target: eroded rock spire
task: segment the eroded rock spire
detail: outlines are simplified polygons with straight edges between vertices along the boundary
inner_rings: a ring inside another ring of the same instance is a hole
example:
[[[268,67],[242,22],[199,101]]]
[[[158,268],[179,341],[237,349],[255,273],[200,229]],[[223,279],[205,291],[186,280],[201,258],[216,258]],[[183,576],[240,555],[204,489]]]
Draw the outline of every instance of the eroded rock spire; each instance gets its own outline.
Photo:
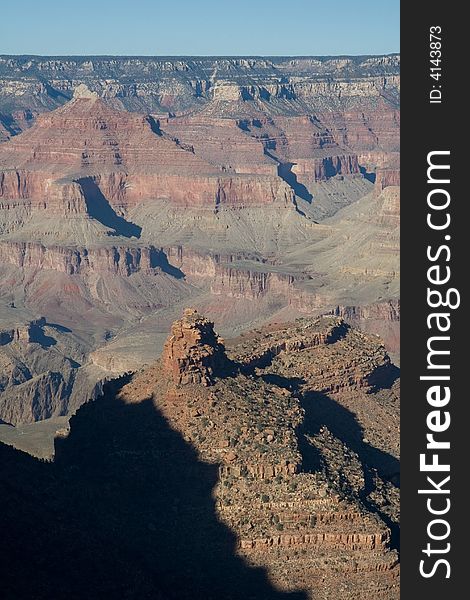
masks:
[[[184,311],[182,319],[175,321],[172,326],[171,333],[164,346],[162,357],[163,369],[167,376],[177,384],[201,383],[206,386],[213,385],[214,377],[226,370],[229,362],[226,355],[223,341],[214,330],[214,323],[202,316],[194,308],[189,308]]]

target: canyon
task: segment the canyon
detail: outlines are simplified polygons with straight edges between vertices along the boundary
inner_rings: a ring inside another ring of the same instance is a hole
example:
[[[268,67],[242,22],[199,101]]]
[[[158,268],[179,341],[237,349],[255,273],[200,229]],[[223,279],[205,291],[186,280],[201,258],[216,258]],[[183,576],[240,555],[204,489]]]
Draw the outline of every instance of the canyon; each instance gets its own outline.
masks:
[[[302,315],[335,314],[366,330],[381,335],[395,361],[399,356],[399,55],[377,57],[307,58],[219,58],[175,59],[86,57],[58,58],[0,56],[0,358],[0,419],[11,426],[71,415],[83,402],[99,394],[105,381],[157,360],[170,324],[188,302],[212,318],[225,338],[268,323],[287,321]]]
[[[399,596],[399,375],[400,273],[399,56],[315,57],[53,57],[0,55],[0,482],[0,525],[8,553],[0,568],[5,598],[101,598],[314,600],[398,600]]]

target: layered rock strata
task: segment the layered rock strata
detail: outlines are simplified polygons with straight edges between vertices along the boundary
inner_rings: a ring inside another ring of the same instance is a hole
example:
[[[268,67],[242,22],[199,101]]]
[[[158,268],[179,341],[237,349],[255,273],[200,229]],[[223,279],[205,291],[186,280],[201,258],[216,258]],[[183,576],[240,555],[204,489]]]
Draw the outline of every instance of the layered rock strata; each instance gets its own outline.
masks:
[[[388,57],[277,59],[82,59],[0,58],[0,114],[0,320],[12,332],[11,314],[22,329],[42,314],[48,322],[70,329],[80,349],[80,360],[42,365],[38,374],[52,381],[56,372],[66,381],[85,370],[92,385],[156,358],[175,312],[188,303],[204,309],[229,335],[271,318],[290,319],[301,313],[312,315],[354,305],[362,316],[353,321],[384,336],[390,349],[398,350],[397,320],[384,321],[363,307],[395,301],[398,295],[398,78],[399,56]],[[12,377],[0,395],[8,398],[8,414],[31,419],[70,410],[85,400],[89,385],[66,385],[63,399],[51,402],[47,384],[38,386]],[[6,360],[12,369],[31,369],[36,343],[25,338]],[[19,397],[36,397],[48,410],[14,409]],[[2,346],[2,357],[14,347],[10,341]],[[136,335],[146,341],[137,345]]]
[[[382,99],[396,100],[399,87],[399,55],[333,58],[329,57],[277,58],[244,57],[228,58],[170,58],[144,57],[140,58],[72,57],[28,57],[0,56],[0,108],[3,104],[10,109],[10,121],[17,127],[27,121],[23,113],[30,109],[29,119],[40,111],[49,110],[69,100],[78,85],[83,84],[115,104],[131,110],[161,113],[189,111],[204,106],[209,102],[251,101],[271,103],[278,109],[291,110],[295,101],[331,107],[350,107],[370,99],[378,102]]]

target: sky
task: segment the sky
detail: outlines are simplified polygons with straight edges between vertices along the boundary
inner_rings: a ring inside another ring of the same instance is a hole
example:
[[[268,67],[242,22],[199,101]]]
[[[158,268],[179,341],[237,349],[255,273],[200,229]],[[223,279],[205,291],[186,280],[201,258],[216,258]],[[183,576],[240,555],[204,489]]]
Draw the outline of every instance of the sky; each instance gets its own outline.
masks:
[[[77,55],[146,55],[159,56],[218,55],[293,56],[298,55],[380,54],[399,52],[399,0],[125,0],[0,0],[0,18],[2,23],[0,39],[0,54]]]

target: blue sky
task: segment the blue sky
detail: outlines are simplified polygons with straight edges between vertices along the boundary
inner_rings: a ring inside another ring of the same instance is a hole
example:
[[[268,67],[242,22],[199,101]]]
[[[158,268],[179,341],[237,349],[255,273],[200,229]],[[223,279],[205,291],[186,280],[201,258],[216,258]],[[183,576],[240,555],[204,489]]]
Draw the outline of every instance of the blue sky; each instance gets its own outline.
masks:
[[[87,55],[103,54],[122,55],[304,55],[379,54],[399,51],[399,0],[166,0],[6,0],[0,8],[1,29],[0,54]]]

